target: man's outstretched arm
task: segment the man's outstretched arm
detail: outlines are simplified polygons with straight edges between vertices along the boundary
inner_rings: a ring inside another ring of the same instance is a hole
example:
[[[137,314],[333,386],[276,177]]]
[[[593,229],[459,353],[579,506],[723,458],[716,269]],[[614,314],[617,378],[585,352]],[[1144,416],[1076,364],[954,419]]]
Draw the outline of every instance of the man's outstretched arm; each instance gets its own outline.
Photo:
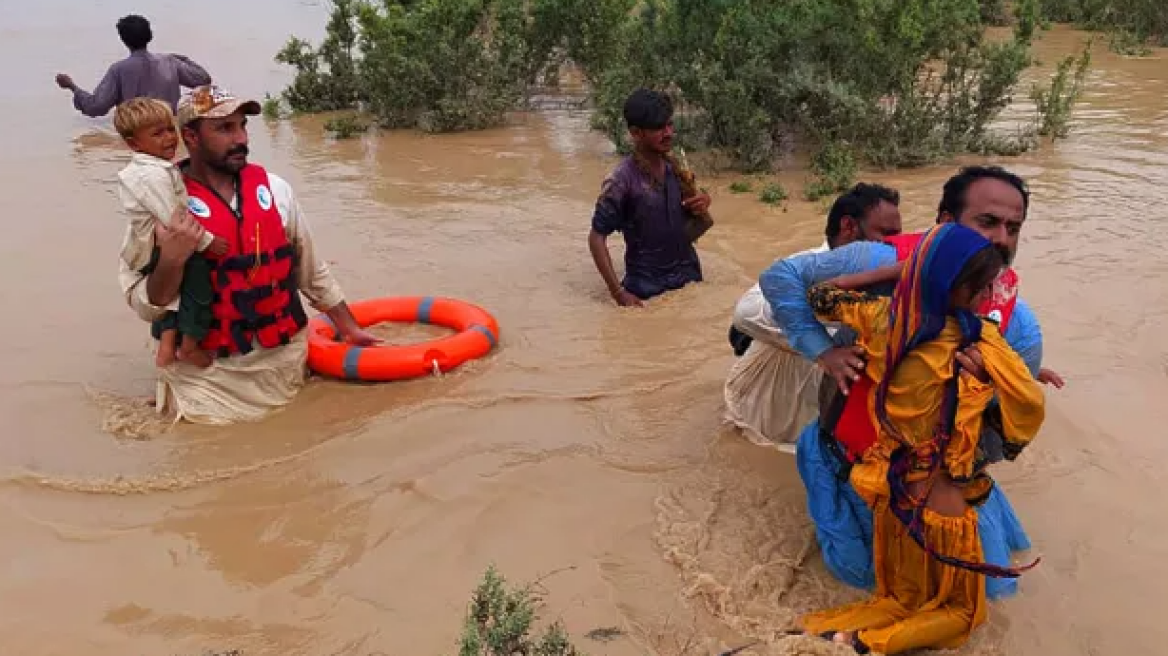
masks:
[[[86,91],[77,85],[68,74],[58,74],[56,78],[57,84],[62,88],[69,90],[73,93],[73,104],[75,108],[87,117],[96,118],[104,116],[120,102],[120,93],[117,76],[117,63],[109,68],[104,76],[92,93]]]
[[[297,286],[315,308],[325,313],[333,322],[341,336],[351,343],[365,346],[381,343],[380,339],[360,327],[346,302],[342,291],[326,262],[318,257],[312,233],[290,186],[285,180],[269,172],[269,183],[280,214],[284,222],[286,236],[294,248],[297,267]]]

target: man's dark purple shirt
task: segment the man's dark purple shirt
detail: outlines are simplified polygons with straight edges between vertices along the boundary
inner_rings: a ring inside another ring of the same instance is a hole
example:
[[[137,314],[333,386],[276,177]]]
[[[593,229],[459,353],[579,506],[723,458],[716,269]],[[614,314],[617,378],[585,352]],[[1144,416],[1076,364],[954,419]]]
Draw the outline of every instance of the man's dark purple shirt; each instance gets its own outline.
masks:
[[[683,230],[689,215],[681,203],[680,183],[672,168],[667,165],[664,184],[656,185],[650,176],[634,163],[633,157],[626,157],[605,180],[592,218],[592,229],[604,236],[620,231],[626,243],[624,289],[643,300],[703,279],[697,251]]]
[[[168,103],[174,111],[181,94],[181,87],[191,88],[211,83],[211,76],[202,67],[185,56],[174,54],[156,54],[142,49],[131,53],[128,57],[111,65],[104,77],[91,94],[79,88],[74,91],[73,102],[75,108],[86,116],[93,117],[105,116],[111,109],[126,100],[138,97],[154,98]]]

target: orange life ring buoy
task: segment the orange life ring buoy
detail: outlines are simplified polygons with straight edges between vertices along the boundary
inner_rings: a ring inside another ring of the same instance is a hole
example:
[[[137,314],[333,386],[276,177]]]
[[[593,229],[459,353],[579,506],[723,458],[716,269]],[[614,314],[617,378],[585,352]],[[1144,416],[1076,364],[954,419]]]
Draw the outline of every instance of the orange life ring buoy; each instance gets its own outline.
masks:
[[[335,378],[378,382],[414,378],[450,370],[471,359],[483,357],[498,344],[499,329],[495,318],[480,307],[454,299],[435,297],[396,297],[362,301],[351,304],[350,309],[358,325],[362,328],[385,322],[424,323],[444,326],[459,331],[455,335],[432,341],[414,344],[361,347],[341,341],[334,323],[324,314],[312,318],[308,324],[308,365],[315,372]]]

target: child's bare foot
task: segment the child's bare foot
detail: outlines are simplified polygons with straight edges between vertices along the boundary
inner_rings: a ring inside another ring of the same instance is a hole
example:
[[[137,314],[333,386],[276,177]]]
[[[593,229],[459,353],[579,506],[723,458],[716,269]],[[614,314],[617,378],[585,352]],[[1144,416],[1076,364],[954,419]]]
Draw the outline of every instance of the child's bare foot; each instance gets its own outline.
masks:
[[[168,329],[161,332],[158,350],[156,357],[156,365],[159,367],[166,367],[174,363],[176,356],[176,350],[178,346],[177,337],[177,330],[173,329]]]
[[[182,335],[181,342],[178,351],[178,358],[184,362],[203,368],[210,366],[212,359],[209,353],[200,348],[197,340],[187,335]]]
[[[182,362],[202,368],[206,368],[212,364],[212,357],[208,352],[202,349],[196,347],[192,349],[182,349],[178,351],[177,358]]]
[[[212,363],[211,355],[207,352],[198,348],[191,350],[180,350],[177,354],[177,358],[182,362],[202,368],[209,367]]]
[[[849,631],[827,631],[822,633],[816,634],[801,630],[796,629],[792,629],[785,632],[787,636],[798,636],[815,637],[842,645],[852,647],[858,654],[865,655],[870,653],[870,648],[859,639],[857,633]]]
[[[829,631],[818,636],[837,644],[851,647],[857,654],[864,655],[869,654],[870,650],[859,638],[855,632],[847,631],[833,632]]]

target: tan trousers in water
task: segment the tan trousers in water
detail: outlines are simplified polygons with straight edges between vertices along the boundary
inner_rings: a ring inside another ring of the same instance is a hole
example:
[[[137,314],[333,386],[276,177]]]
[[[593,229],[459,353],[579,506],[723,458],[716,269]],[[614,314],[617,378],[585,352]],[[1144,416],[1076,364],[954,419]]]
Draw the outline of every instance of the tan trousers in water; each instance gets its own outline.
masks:
[[[307,370],[307,332],[303,329],[286,345],[270,349],[258,348],[247,354],[215,359],[210,367],[202,369],[179,361],[160,371],[157,394],[157,407],[160,412],[174,411],[177,417],[194,423],[220,425],[259,420],[291,402],[303,386]]]
[[[747,438],[756,444],[764,446],[776,446],[785,451],[794,452],[794,446],[802,429],[818,415],[818,393],[822,372],[815,363],[808,361],[786,347],[755,339],[745,354],[736,361],[728,376],[724,389],[726,420],[742,429]]]

